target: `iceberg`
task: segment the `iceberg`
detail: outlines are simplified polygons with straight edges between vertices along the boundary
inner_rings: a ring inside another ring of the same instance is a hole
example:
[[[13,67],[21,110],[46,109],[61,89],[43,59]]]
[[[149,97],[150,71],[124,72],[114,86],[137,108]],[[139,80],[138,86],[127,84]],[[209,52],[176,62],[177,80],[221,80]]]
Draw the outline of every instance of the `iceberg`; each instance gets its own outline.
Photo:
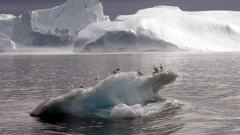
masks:
[[[58,6],[51,9],[46,9],[33,11],[30,13],[31,19],[31,25],[34,32],[39,32],[43,34],[51,33],[57,35],[58,35],[65,31],[67,33],[74,36],[80,31],[88,25],[95,22],[100,22],[109,21],[109,17],[104,15],[103,12],[103,7],[101,3],[97,0],[68,0],[62,5]]]
[[[19,16],[16,17],[12,15],[0,14],[0,33],[3,33],[9,37],[13,41],[17,43],[19,47],[28,46],[34,47],[45,46],[47,47],[52,46],[67,46],[73,44],[77,34],[80,31],[88,25],[92,23],[99,22],[109,21],[109,17],[103,14],[103,7],[101,3],[97,0],[68,0],[61,5],[48,9],[44,9],[32,11],[28,11]]]
[[[74,50],[76,52],[82,52],[86,51],[90,52],[135,51],[145,51],[154,50],[165,51],[180,50],[203,51],[225,52],[226,51],[240,51],[240,12],[234,11],[206,11],[190,12],[181,10],[177,7],[165,6],[158,6],[140,10],[135,14],[131,15],[119,15],[116,20],[112,22],[93,23],[78,33],[78,38],[75,43]]]
[[[5,35],[0,33],[0,52],[15,52],[16,50],[16,46],[15,42],[14,42],[10,39],[9,38],[9,37]]]
[[[85,117],[91,117],[114,118],[132,118],[150,115],[150,114],[159,112],[165,108],[171,106],[171,102],[160,102],[158,98],[155,98],[154,103],[149,101],[154,99],[160,90],[167,85],[175,81],[177,75],[171,72],[167,72],[155,75],[142,76],[138,76],[136,72],[130,72],[126,73],[119,73],[115,75],[111,75],[105,79],[95,86],[85,89],[83,88],[74,90],[69,93],[65,95],[50,99],[47,100],[38,106],[32,111],[31,115],[36,116],[42,118],[51,116],[60,117],[68,115],[68,116]]]

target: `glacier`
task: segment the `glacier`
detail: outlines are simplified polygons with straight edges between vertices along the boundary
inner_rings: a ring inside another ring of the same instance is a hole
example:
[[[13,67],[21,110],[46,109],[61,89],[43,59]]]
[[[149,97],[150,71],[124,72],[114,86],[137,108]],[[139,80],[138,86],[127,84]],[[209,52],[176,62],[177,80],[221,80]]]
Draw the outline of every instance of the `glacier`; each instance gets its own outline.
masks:
[[[167,6],[158,6],[140,10],[135,14],[131,15],[119,15],[115,21],[109,22],[93,23],[78,33],[78,39],[75,41],[74,52],[105,52],[134,51],[149,51],[153,50],[162,51],[182,50],[199,51],[224,52],[235,51],[240,51],[240,12],[234,11],[205,11],[191,12],[182,10],[177,7]]]
[[[19,16],[10,15],[2,14],[0,16],[0,33],[4,33],[8,38],[15,42],[18,48],[23,47],[51,47],[68,46],[74,43],[77,33],[83,29],[88,25],[92,23],[98,22],[109,21],[109,17],[103,14],[103,8],[102,3],[97,0],[68,0],[61,5],[48,9],[44,9],[32,11],[28,11]]]
[[[113,75],[111,75],[105,79],[99,82],[96,86],[84,89],[85,88],[76,89],[70,92],[65,95],[50,99],[45,101],[34,109],[30,115],[42,118],[51,116],[60,117],[67,115],[67,116],[86,117],[117,118],[133,118],[145,116],[160,112],[165,109],[177,105],[173,102],[169,101],[162,101],[158,98],[156,98],[160,90],[167,85],[174,82],[177,76],[174,72],[165,72],[160,74],[154,75],[138,76],[137,72],[128,72],[126,73],[120,73]]]

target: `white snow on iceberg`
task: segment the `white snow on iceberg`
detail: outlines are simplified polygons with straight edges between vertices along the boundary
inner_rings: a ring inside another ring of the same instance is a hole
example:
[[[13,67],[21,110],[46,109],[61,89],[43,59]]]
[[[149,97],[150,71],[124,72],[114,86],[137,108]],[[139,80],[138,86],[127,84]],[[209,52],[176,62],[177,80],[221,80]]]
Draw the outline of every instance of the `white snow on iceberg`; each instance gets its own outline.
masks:
[[[167,85],[175,81],[177,75],[171,72],[168,72],[160,74],[147,76],[138,76],[136,72],[131,72],[127,73],[121,73],[114,75],[108,77],[95,86],[85,89],[77,89],[63,96],[47,100],[34,109],[31,114],[32,116],[43,117],[47,117],[51,116],[60,117],[66,115],[81,117],[102,117],[106,118],[111,117],[117,118],[121,117],[128,118],[132,118],[144,116],[159,112],[165,108],[171,106],[169,101],[162,102],[156,97],[161,89]],[[148,101],[153,101],[155,96],[154,102],[150,103]]]
[[[191,12],[183,11],[176,7],[162,6],[157,6],[155,7],[141,10],[133,15],[122,15],[117,17],[116,21],[110,22],[95,23],[90,25],[79,33],[78,39],[75,43],[75,51],[125,51],[129,50],[134,51],[159,50],[170,48],[170,50],[178,48],[186,50],[203,51],[240,51],[240,12],[228,11],[213,11]]]

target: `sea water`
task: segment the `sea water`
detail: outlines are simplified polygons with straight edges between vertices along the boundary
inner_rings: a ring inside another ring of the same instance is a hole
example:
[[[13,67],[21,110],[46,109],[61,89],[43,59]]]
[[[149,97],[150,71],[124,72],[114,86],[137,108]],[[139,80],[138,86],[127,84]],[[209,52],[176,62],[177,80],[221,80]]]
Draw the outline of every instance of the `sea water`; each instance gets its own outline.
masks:
[[[240,134],[240,130],[239,126],[240,122],[239,116],[240,92],[240,53],[173,53],[157,53],[149,53],[109,54],[59,54],[17,55],[13,54],[9,55],[0,55],[0,134],[4,134],[8,135],[15,134],[29,134],[33,135],[50,134],[114,134],[165,134],[187,135],[198,134],[204,135],[221,134]],[[59,120],[43,120],[29,116],[29,114],[36,106],[47,98],[53,98],[67,93],[72,90],[81,86],[87,87],[91,87],[99,83],[93,79],[99,75],[101,79],[105,79],[114,70],[120,67],[123,72],[128,72],[140,70],[146,75],[151,75],[153,65],[159,66],[161,63],[165,70],[173,71],[179,75],[176,82],[164,88],[159,92],[160,96],[167,100],[177,104],[179,103],[184,104],[180,107],[168,108],[153,114],[133,119],[117,119],[95,118],[67,118]]]

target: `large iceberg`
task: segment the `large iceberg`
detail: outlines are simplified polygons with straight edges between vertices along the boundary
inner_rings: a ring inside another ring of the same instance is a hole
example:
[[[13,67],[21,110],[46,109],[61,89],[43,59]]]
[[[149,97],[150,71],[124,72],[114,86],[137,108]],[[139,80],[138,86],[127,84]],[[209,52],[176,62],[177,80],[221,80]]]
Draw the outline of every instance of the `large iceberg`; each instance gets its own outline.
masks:
[[[172,50],[176,50],[180,49],[183,50],[206,51],[240,51],[240,12],[234,11],[211,11],[191,12],[183,11],[177,7],[163,6],[156,6],[156,7],[140,10],[136,14],[130,15],[124,15],[118,16],[116,20],[112,22],[93,23],[79,33],[77,41],[76,40],[74,49],[76,52],[87,51],[99,52],[112,51],[131,51]]]
[[[109,17],[104,15],[103,12],[103,7],[101,3],[97,0],[68,0],[62,5],[58,6],[51,9],[46,9],[33,11],[30,13],[31,19],[31,25],[34,32],[39,32],[45,34],[50,33],[55,34],[57,35],[62,33],[60,32],[65,32],[70,34],[74,36],[76,34],[88,25],[92,23],[97,22],[109,21]]]
[[[45,9],[33,11],[29,11],[18,17],[16,20],[13,34],[13,38],[18,42],[25,45],[46,46],[63,45],[70,44],[75,40],[76,34],[88,25],[95,22],[109,21],[109,17],[103,14],[103,7],[101,3],[97,0],[67,0],[64,4],[50,9]]]
[[[103,7],[101,3],[97,0],[68,0],[61,5],[55,7],[50,9],[44,9],[33,11],[28,11],[19,16],[16,17],[12,15],[0,15],[0,33],[5,33],[9,38],[15,42],[20,46],[57,46],[68,45],[73,43],[78,32],[80,31],[88,25],[92,23],[97,22],[109,21],[109,17],[103,14]]]

